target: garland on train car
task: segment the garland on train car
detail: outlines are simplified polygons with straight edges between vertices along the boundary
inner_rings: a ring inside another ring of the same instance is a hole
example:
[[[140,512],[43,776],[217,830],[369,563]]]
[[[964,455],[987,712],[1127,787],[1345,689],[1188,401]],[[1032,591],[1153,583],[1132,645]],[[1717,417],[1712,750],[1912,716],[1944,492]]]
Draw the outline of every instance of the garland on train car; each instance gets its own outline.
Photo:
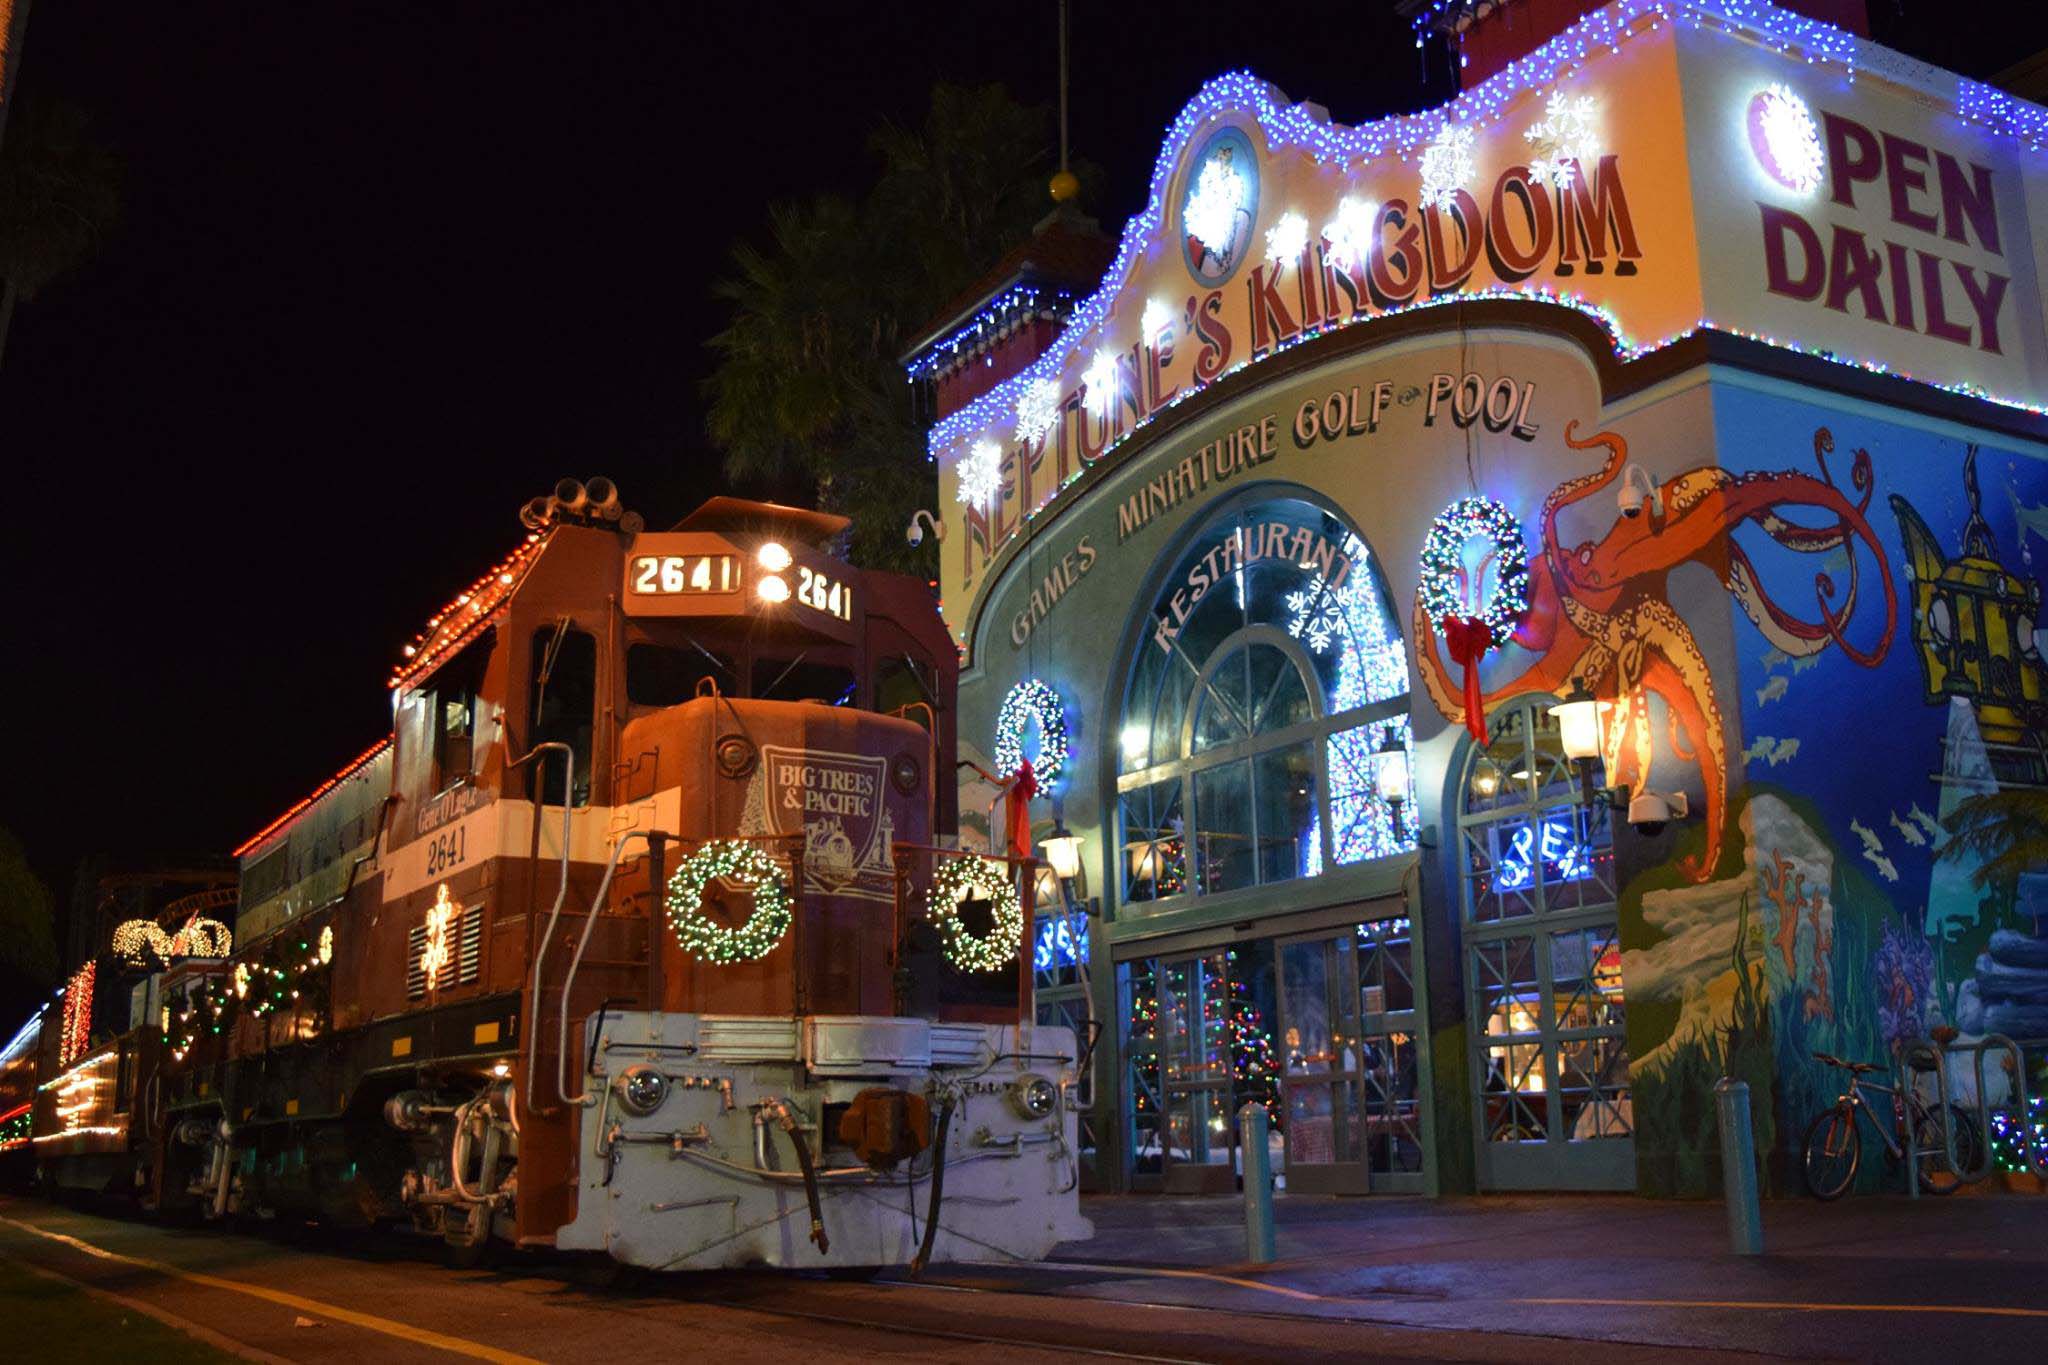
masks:
[[[781,943],[792,923],[792,896],[777,861],[755,844],[731,838],[706,844],[682,863],[668,883],[665,904],[671,927],[684,951],[701,960],[725,965],[763,958]],[[725,927],[704,913],[704,894],[712,880],[728,880],[751,888],[754,908],[747,920],[736,928]]]
[[[317,1023],[325,1020],[331,1000],[334,929],[331,923],[314,933],[302,925],[297,934],[274,937],[253,959],[233,963],[222,976],[207,978],[162,1007],[160,1024],[164,1043],[180,1058],[201,1038],[226,1033],[244,1012],[258,1019],[280,1010],[302,1011]]]
[[[971,856],[951,859],[937,867],[925,899],[926,916],[940,928],[946,957],[962,971],[991,971],[1003,968],[1016,959],[1024,940],[1021,903],[1004,864],[992,859]],[[960,906],[970,893],[978,893],[991,903],[992,928],[986,937],[975,935],[959,917]]]

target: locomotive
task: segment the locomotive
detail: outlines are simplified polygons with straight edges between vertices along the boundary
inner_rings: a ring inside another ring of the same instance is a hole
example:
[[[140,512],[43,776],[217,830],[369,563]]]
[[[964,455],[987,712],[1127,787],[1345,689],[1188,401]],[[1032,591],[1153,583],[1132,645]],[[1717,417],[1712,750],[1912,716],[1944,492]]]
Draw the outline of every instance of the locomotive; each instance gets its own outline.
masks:
[[[1033,861],[958,848],[952,702],[958,659],[923,581],[851,567],[828,552],[845,519],[773,504],[715,497],[668,531],[651,532],[599,478],[527,503],[520,545],[427,622],[391,675],[392,731],[242,846],[232,929],[207,919],[128,925],[0,1055],[0,1136],[50,1184],[118,1191],[162,1216],[399,1225],[440,1238],[464,1258],[494,1246],[595,1251],[643,1268],[763,1266],[848,1270],[936,1260],[1032,1259],[1091,1231],[1079,1213],[1074,1086],[1084,1064],[1071,1030],[1034,1024],[1027,954],[1039,881]]]

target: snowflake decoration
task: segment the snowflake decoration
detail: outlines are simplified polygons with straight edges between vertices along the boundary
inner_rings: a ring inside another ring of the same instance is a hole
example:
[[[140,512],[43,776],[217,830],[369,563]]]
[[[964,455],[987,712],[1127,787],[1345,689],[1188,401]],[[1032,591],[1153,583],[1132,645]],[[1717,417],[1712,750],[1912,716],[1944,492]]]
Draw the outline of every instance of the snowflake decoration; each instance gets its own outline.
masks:
[[[1173,311],[1155,298],[1146,303],[1141,319],[1141,333],[1148,344],[1155,344],[1173,322]]]
[[[1802,195],[1810,194],[1821,185],[1824,157],[1817,128],[1806,101],[1784,84],[1774,84],[1752,97],[1747,108],[1746,122],[1752,150],[1767,173],[1783,187]]]
[[[1338,205],[1334,217],[1323,227],[1322,234],[1329,244],[1328,255],[1332,262],[1342,265],[1354,265],[1364,262],[1370,253],[1373,231],[1377,218],[1377,206],[1370,201],[1347,195]]]
[[[1210,252],[1221,254],[1230,248],[1235,231],[1237,214],[1245,201],[1245,179],[1229,166],[1224,158],[1217,156],[1205,163],[1182,212],[1185,229]]]
[[[1355,604],[1357,590],[1349,584],[1333,590],[1319,572],[1300,590],[1286,595],[1285,604],[1292,615],[1286,627],[1292,637],[1303,640],[1318,654],[1326,652],[1332,640],[1346,625],[1346,607]]]
[[[1044,437],[1057,423],[1060,407],[1060,394],[1057,380],[1050,378],[1040,378],[1026,385],[1018,401],[1016,410],[1017,432],[1020,438],[1035,443]]]
[[[1446,124],[1423,153],[1420,163],[1422,185],[1420,198],[1423,207],[1447,207],[1452,204],[1455,191],[1463,188],[1475,177],[1476,169],[1473,155],[1474,135],[1470,128]]]
[[[1086,407],[1094,416],[1107,417],[1112,410],[1120,390],[1117,359],[1106,347],[1097,352],[1083,375]]]
[[[1266,233],[1268,259],[1276,263],[1300,260],[1308,245],[1308,227],[1306,219],[1300,214],[1291,211],[1282,215]]]
[[[994,442],[985,440],[976,443],[958,462],[956,469],[958,484],[956,495],[958,501],[975,507],[985,507],[996,495],[1001,483],[1000,469],[1001,449]]]
[[[1598,105],[1591,97],[1553,93],[1548,99],[1543,118],[1525,130],[1524,136],[1535,152],[1528,166],[1534,179],[1560,189],[1571,187],[1575,171],[1595,162],[1600,154],[1600,141],[1594,120]]]

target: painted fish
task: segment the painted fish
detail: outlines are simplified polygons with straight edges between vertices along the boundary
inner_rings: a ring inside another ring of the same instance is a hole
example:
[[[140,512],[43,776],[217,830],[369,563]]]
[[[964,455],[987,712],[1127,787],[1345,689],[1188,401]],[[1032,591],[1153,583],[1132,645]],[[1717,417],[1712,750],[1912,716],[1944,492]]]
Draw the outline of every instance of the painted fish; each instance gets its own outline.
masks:
[[[1925,847],[1927,839],[1918,826],[1903,818],[1895,811],[1890,813],[1889,820],[1893,828],[1899,831],[1908,844],[1914,847]]]
[[[1790,682],[1788,675],[1773,675],[1766,684],[1757,693],[1757,704],[1761,706],[1786,695]]]

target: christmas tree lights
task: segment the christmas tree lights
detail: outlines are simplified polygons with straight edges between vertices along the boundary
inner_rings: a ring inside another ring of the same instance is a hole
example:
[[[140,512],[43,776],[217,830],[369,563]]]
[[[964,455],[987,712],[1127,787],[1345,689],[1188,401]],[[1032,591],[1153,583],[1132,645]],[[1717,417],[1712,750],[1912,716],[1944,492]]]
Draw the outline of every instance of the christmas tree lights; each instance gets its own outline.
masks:
[[[780,944],[792,924],[793,904],[787,882],[777,862],[757,844],[729,838],[707,844],[682,863],[667,885],[666,908],[670,925],[684,951],[706,962],[729,964],[764,958]],[[704,913],[704,894],[713,879],[736,883],[752,889],[753,909],[748,919],[736,928],[723,927]]]
[[[996,971],[1016,960],[1024,940],[1021,901],[1003,862],[974,855],[943,860],[935,870],[925,901],[926,918],[939,927],[947,959],[962,971]],[[977,936],[960,920],[960,903],[977,894],[991,906],[992,928],[986,937]]]

